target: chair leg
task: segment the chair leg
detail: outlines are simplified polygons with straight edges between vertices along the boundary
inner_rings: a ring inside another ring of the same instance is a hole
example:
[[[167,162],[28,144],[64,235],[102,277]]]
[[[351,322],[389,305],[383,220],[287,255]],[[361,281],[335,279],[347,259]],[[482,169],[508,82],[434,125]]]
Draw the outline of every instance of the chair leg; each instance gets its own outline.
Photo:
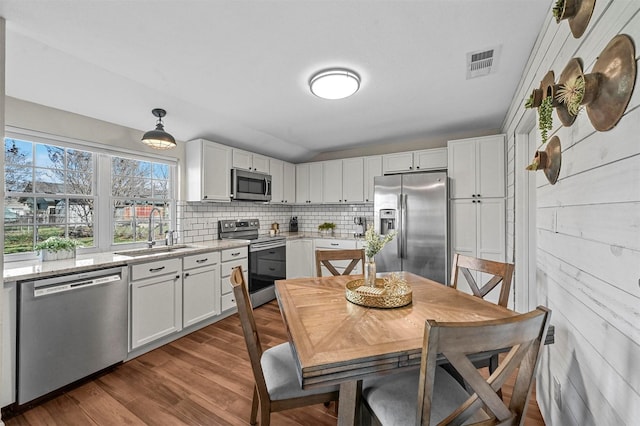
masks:
[[[250,424],[254,426],[257,422],[257,414],[259,401],[257,388],[255,386],[254,389],[252,401],[252,407],[251,411]]]
[[[490,357],[488,369],[489,369],[489,374],[491,375],[498,367],[498,355],[496,354]],[[503,398],[502,391],[500,387],[496,392],[501,399]]]

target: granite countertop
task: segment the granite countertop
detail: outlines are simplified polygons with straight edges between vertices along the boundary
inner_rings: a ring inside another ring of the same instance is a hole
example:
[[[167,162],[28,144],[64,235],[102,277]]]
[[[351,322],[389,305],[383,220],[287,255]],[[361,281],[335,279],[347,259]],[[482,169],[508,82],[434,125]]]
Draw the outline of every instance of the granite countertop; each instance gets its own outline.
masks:
[[[80,255],[73,259],[43,262],[39,260],[33,260],[4,263],[3,277],[5,282],[21,281],[35,278],[39,279],[57,275],[87,271],[94,269],[98,269],[123,266],[160,259],[166,259],[230,248],[248,246],[249,240],[214,240],[207,242],[185,245],[178,245],[171,251],[157,251],[164,246],[157,247],[155,252],[147,255],[127,256],[127,250],[112,252],[93,253]]]
[[[164,246],[157,247],[152,254],[131,256],[126,255],[127,251],[131,252],[139,250],[125,250],[114,252],[104,252],[79,255],[73,259],[43,262],[39,260],[33,260],[14,262],[5,262],[4,267],[4,282],[22,281],[36,278],[39,279],[57,275],[81,272],[96,269],[124,266],[159,259],[166,259],[230,248],[249,245],[249,240],[232,239],[230,240],[215,240],[196,244],[178,245],[171,251],[160,251]],[[318,232],[286,232],[281,232],[276,236],[291,239],[313,238],[353,240],[362,240],[362,237],[355,237],[353,233],[338,233],[326,235]]]

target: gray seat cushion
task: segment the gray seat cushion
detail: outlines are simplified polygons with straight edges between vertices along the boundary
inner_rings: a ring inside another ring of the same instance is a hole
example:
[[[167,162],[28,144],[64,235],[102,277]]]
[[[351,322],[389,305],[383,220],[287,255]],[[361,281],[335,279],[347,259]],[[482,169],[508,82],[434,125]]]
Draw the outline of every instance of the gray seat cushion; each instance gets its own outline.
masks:
[[[289,343],[283,343],[264,351],[261,360],[261,364],[267,387],[271,400],[280,400],[334,391],[338,391],[338,385],[329,387],[305,390],[302,389],[296,372],[296,364]]]
[[[409,371],[402,373],[376,377],[364,380],[362,396],[383,426],[397,426],[414,425],[416,421],[419,380],[420,371]],[[437,367],[436,371],[430,424],[434,425],[441,421],[466,400],[470,396],[461,385],[441,367]],[[483,413],[479,413],[469,420],[470,423],[488,418]]]

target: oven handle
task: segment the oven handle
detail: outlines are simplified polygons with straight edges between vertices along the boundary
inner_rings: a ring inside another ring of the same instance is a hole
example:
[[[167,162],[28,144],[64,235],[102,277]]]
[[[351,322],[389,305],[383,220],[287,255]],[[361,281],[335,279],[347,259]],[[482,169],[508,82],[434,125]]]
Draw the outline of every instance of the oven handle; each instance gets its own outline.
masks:
[[[285,241],[278,241],[276,242],[266,242],[262,243],[250,244],[249,248],[249,252],[253,252],[262,251],[275,248],[283,247],[287,246]]]

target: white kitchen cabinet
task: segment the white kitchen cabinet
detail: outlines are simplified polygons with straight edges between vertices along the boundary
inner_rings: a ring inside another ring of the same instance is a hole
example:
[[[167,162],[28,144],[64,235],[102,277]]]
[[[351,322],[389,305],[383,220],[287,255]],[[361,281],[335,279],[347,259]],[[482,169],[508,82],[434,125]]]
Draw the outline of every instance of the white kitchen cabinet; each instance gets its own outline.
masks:
[[[286,278],[289,279],[303,277],[311,277],[315,276],[315,258],[312,239],[295,239],[286,241]]]
[[[272,179],[272,198],[271,203],[274,204],[279,203],[283,204],[288,203],[293,203],[295,200],[295,186],[296,182],[295,169],[295,165],[290,163],[275,159],[269,159],[269,168]]]
[[[433,149],[387,154],[383,156],[383,173],[386,174],[408,172],[414,172],[434,170],[442,170],[447,168],[447,148],[436,148]]]
[[[451,232],[452,252],[478,258],[502,262],[506,262],[506,249],[505,202],[504,198],[483,198],[481,199],[459,199],[451,200]],[[465,280],[460,280],[463,284],[461,289],[470,293],[472,293]],[[485,277],[478,277],[477,273],[473,273],[475,279],[486,283]]]
[[[448,142],[448,174],[451,184],[449,189],[451,198],[472,198],[505,197],[505,153],[504,134],[486,137],[457,140]]]
[[[345,240],[325,238],[319,238],[314,240],[314,253],[312,258],[314,267],[314,277],[315,275],[315,250],[335,250],[354,249],[358,248],[356,240]],[[343,261],[333,261],[331,262],[341,274],[350,263],[350,260],[345,260]],[[351,273],[353,275],[362,274],[362,266],[360,262]],[[322,276],[329,276],[332,274],[322,265]]]
[[[232,151],[230,147],[202,139],[197,139],[185,143],[186,185],[186,201],[222,201],[227,202],[231,201],[230,194],[230,174],[232,163]]]
[[[238,168],[246,170],[255,171],[263,173],[270,173],[269,168],[269,158],[265,156],[234,148],[232,151],[232,164],[234,168]]]
[[[235,248],[226,249],[221,251],[221,309],[223,312],[230,309],[235,308],[236,304],[232,286],[230,282],[231,271],[238,266],[241,266],[244,274],[245,274],[245,281],[248,281],[248,247],[237,247]]]
[[[345,203],[362,202],[364,194],[364,180],[363,161],[362,157],[339,160],[322,161],[323,170],[323,203]]]
[[[1,354],[0,373],[0,407],[4,407],[13,403],[16,401],[16,357],[17,321],[17,282],[4,282],[2,293],[2,320],[1,329],[2,331],[0,356]]]
[[[321,162],[317,162],[313,163],[296,164],[296,203],[302,204],[307,203],[321,203],[323,198],[323,166]]]
[[[214,316],[220,314],[221,310],[220,263],[220,252],[209,252],[193,255],[185,256],[183,260],[183,327],[187,327]]]
[[[154,261],[130,266],[130,351],[170,334],[178,332],[182,329],[182,260],[177,258]]]
[[[373,203],[374,199],[374,178],[378,176],[382,176],[382,156],[370,156],[368,157],[364,157],[364,164],[363,162],[364,170],[364,201],[367,203]]]
[[[342,166],[342,160],[331,160],[322,162],[322,181],[323,193],[322,202],[327,203],[339,203],[343,202],[342,187],[342,175],[343,171]]]

